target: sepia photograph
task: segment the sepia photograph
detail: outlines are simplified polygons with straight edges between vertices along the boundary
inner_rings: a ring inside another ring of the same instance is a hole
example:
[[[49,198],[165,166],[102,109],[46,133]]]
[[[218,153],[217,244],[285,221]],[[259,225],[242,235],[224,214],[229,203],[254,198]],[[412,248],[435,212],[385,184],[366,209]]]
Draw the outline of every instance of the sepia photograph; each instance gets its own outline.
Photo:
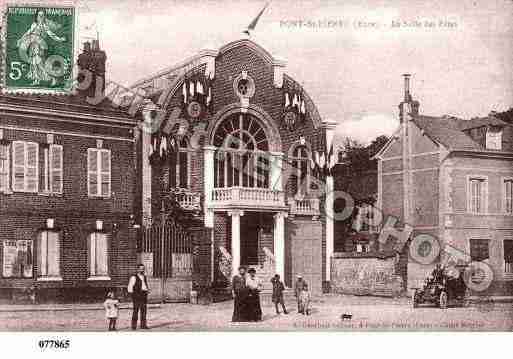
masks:
[[[322,0],[172,1],[142,0],[0,0],[0,332],[7,335],[25,331],[36,333],[31,345],[42,350],[66,351],[74,340],[71,333],[131,332],[120,344],[153,332],[511,332],[513,328],[513,1]]]

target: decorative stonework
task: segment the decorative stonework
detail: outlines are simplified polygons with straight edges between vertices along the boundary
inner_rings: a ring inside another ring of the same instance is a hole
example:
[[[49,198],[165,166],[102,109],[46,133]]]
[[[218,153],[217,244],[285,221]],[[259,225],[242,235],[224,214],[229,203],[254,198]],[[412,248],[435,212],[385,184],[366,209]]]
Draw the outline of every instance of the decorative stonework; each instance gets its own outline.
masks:
[[[248,75],[246,71],[242,71],[235,79],[233,83],[233,88],[236,96],[240,99],[240,103],[243,111],[249,107],[249,99],[254,96],[255,92],[255,83],[253,79]]]

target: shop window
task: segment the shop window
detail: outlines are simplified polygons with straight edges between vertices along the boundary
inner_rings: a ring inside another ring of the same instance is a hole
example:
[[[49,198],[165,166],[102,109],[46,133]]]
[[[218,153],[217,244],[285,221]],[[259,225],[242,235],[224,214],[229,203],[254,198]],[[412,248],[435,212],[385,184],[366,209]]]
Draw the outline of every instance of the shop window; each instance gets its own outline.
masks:
[[[31,278],[33,275],[33,240],[7,240],[3,242],[3,261],[2,276],[6,278]]]

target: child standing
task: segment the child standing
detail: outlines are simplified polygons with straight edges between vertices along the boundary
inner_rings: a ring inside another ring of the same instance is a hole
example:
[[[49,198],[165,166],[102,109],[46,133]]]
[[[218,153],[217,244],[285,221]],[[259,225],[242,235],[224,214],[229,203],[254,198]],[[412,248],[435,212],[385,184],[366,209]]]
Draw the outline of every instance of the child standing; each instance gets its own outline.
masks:
[[[310,294],[308,290],[308,286],[305,282],[303,289],[300,294],[299,300],[300,304],[300,313],[308,315],[310,314]]]
[[[106,318],[108,319],[109,325],[108,330],[111,331],[116,331],[116,321],[118,316],[119,306],[119,302],[118,298],[117,300],[113,291],[109,291],[107,295],[107,297],[104,303],[104,305],[106,312]]]
[[[281,304],[283,311],[284,314],[288,314],[284,302],[283,292],[285,288],[283,283],[280,279],[280,277],[277,273],[271,280],[272,286],[273,284],[272,300],[275,305],[277,315],[278,314],[280,314],[278,304]]]

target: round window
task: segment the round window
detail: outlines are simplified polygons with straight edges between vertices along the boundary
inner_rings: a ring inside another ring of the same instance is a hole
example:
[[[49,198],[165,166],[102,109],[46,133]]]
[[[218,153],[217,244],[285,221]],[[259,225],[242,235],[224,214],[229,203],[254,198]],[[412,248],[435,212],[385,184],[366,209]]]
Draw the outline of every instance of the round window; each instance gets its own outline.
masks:
[[[241,98],[250,98],[254,95],[255,91],[255,85],[253,79],[246,74],[244,73],[245,74],[241,74],[235,79],[233,84],[234,90],[237,96]]]

